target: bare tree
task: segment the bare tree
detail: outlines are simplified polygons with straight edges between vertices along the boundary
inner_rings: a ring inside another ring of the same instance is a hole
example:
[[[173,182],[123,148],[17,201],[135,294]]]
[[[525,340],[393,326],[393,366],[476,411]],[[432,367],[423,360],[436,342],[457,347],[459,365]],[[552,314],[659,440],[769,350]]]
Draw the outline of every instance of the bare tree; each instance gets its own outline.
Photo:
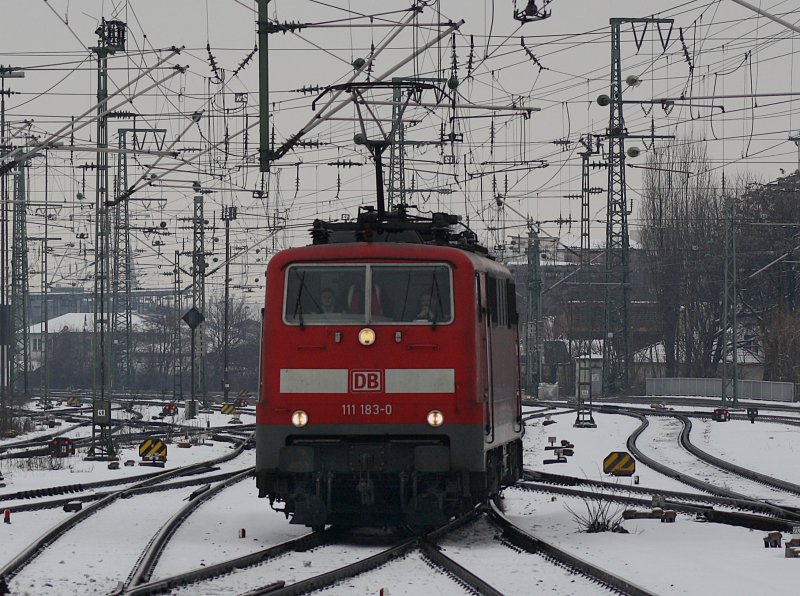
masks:
[[[229,305],[228,361],[229,367],[229,378],[232,390],[245,389],[254,390],[257,383],[260,326],[259,322],[253,319],[242,297],[237,300],[232,299]],[[207,366],[209,386],[213,386],[216,378],[221,383],[223,376],[224,350],[224,301],[220,298],[209,302],[206,310]]]
[[[793,174],[766,184],[745,180],[738,184],[737,217],[737,260],[739,267],[739,288],[740,304],[746,333],[740,333],[739,341],[746,348],[750,344],[748,335],[759,335],[764,352],[764,379],[800,381],[800,356],[797,351],[800,322],[797,311],[797,263],[800,250],[800,175]]]
[[[144,317],[143,329],[136,331],[134,345],[134,367],[135,372],[134,388],[166,392],[167,387],[171,387],[171,379],[176,351],[173,343],[174,313],[172,309],[168,307],[153,310]]]
[[[50,385],[54,388],[78,388],[87,389],[92,387],[92,334],[90,328],[84,327],[83,331],[72,331],[65,328],[55,333],[52,338],[50,364]]]
[[[649,156],[645,172],[643,199],[640,213],[642,221],[641,245],[646,255],[653,293],[657,301],[661,324],[661,339],[665,348],[666,374],[704,377],[715,375],[721,355],[717,339],[720,331],[724,253],[724,227],[721,197],[703,144],[689,141],[672,143],[655,148]]]

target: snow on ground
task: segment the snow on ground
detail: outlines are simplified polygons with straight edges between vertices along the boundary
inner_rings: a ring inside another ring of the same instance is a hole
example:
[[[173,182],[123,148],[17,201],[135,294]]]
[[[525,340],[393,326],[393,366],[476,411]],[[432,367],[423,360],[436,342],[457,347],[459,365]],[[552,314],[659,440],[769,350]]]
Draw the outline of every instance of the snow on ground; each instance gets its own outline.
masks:
[[[621,407],[648,408],[657,403],[664,404],[668,410],[693,412],[697,411],[709,414],[716,408],[720,407],[720,398],[696,396],[633,396],[632,400],[624,401],[604,400],[600,402],[595,401],[594,406],[611,405]],[[757,400],[740,400],[737,408],[726,406],[732,412],[746,414],[747,408],[757,408],[762,415],[768,415],[794,417],[800,416],[800,402],[792,402]],[[691,401],[703,401],[702,406],[698,403],[692,403],[680,404],[680,400]]]
[[[730,596],[783,591],[795,582],[800,570],[796,559],[785,559],[783,549],[763,549],[763,532],[696,521],[690,516],[679,514],[676,524],[663,524],[656,520],[630,520],[623,523],[630,534],[605,533],[589,534],[578,531],[578,525],[566,506],[583,515],[587,505],[580,499],[529,492],[511,488],[505,491],[505,511],[524,529],[659,594],[726,594]],[[595,413],[598,429],[573,429],[570,415],[554,417],[559,423],[545,427],[528,427],[525,443],[525,467],[572,475],[601,478],[602,457],[612,450],[625,451],[625,439],[639,424],[635,418]],[[762,472],[768,469],[766,462],[785,472],[797,461],[790,442],[794,427],[763,423],[694,421],[693,440],[699,447]],[[702,463],[680,447],[676,439],[682,425],[675,419],[650,417],[650,425],[637,442],[640,449],[660,461],[715,484],[750,494],[758,490],[761,498],[774,494],[771,489],[742,480],[746,485],[734,485],[738,480],[715,468]],[[541,462],[548,436],[566,438],[575,444],[575,454],[567,464],[544,466]],[[637,470],[643,485],[693,492],[691,488],[666,478],[638,463]],[[621,511],[623,507],[612,505],[612,509]],[[791,504],[800,505],[796,497]],[[796,462],[792,471],[797,474]]]
[[[405,556],[371,572],[346,580],[332,587],[312,593],[317,594],[374,596],[382,593],[391,596],[417,596],[421,595],[438,596],[463,595],[470,592],[460,586],[452,579],[429,564],[418,551],[413,551]]]
[[[259,499],[254,479],[250,477],[226,489],[216,497],[206,502],[188,518],[171,539],[156,568],[153,580],[185,572],[203,566],[249,554],[281,543],[309,532],[304,526],[290,525],[284,515],[270,509],[267,499]],[[254,452],[246,452],[251,465],[254,461]],[[245,538],[239,538],[239,529],[245,529]]]
[[[763,532],[697,521],[679,513],[676,524],[662,524],[655,520],[624,521],[629,533],[582,534],[565,504],[580,512],[586,507],[580,499],[512,489],[505,490],[505,510],[522,528],[659,594],[725,594],[729,596],[784,591],[798,578],[800,560],[784,558],[784,549],[763,549]],[[156,530],[182,506],[191,488],[139,496],[118,502],[74,528],[13,582],[15,593],[41,594],[106,593],[126,578],[139,554]],[[247,478],[202,506],[177,532],[156,571],[156,577],[163,577],[272,546],[309,531],[289,524],[281,514],[271,511],[265,500],[257,498],[253,480]],[[554,473],[609,480],[602,472],[602,459],[612,451],[626,451],[626,438],[640,424],[634,417],[595,413],[596,429],[573,429],[574,412],[551,417],[557,424],[542,426],[543,419],[528,420],[525,441],[525,467]],[[443,545],[451,556],[507,593],[533,591],[560,594],[597,594],[600,589],[535,556],[523,555],[499,545],[489,527],[447,538]],[[693,441],[705,450],[754,469],[794,481],[800,481],[791,435],[797,428],[767,423],[694,421]],[[340,544],[287,555],[265,565],[231,574],[199,589],[196,585],[180,594],[235,594],[276,580],[297,581],[376,552],[379,547]],[[376,594],[385,587],[392,594],[464,594],[463,589],[438,570],[433,570],[416,552],[402,559],[326,591],[331,594]],[[136,467],[112,471],[102,462],[86,462],[77,457],[66,459],[64,469],[24,469],[10,460],[0,462],[7,484],[5,492],[92,481],[162,470]],[[11,525],[0,525],[0,561],[6,562],[67,514],[59,509],[13,514]],[[679,422],[651,416],[651,426],[639,440],[640,448],[690,474],[698,460],[683,452],[674,438]],[[230,444],[180,449],[170,444],[167,469],[230,453]],[[565,464],[543,465],[549,435],[575,443],[575,454]],[[642,486],[693,492],[687,487],[638,464],[637,471]],[[698,476],[720,485],[733,483],[717,468],[704,468]],[[216,413],[198,421],[197,426],[225,426],[229,417]],[[252,464],[253,452],[246,453],[223,467],[237,470]],[[121,458],[139,459],[135,449],[126,449]],[[161,409],[147,406],[142,412],[150,416]],[[739,491],[756,491],[753,484]],[[247,538],[238,538],[243,527]],[[633,479],[619,478],[620,485]]]
[[[72,513],[65,513],[62,508],[36,511],[16,512],[11,514],[11,524],[3,524],[0,528],[0,566],[4,566],[21,551],[49,529]]]
[[[800,427],[757,420],[753,425],[749,421],[733,420],[722,423],[705,420],[693,420],[690,440],[700,448],[711,454],[741,466],[787,481],[800,484]]]
[[[800,572],[800,560],[784,558],[784,549],[764,549],[762,539],[765,533],[744,528],[695,521],[691,516],[679,514],[675,524],[661,523],[657,520],[630,520],[623,522],[628,534],[606,532],[590,534],[579,532],[576,523],[566,507],[580,513],[586,512],[586,505],[579,499],[559,496],[554,502],[549,495],[510,489],[505,492],[505,507],[507,515],[523,529],[581,558],[602,566],[611,572],[661,595],[684,594],[723,594],[730,596],[777,593],[783,593],[797,582]],[[595,588],[582,593],[589,595],[599,591]]]
[[[2,494],[6,494],[33,489],[94,482],[113,479],[159,473],[194,463],[230,454],[233,445],[229,443],[208,441],[205,445],[198,445],[187,449],[179,448],[174,444],[167,445],[167,462],[164,468],[134,465],[129,467],[121,465],[118,470],[109,470],[107,462],[83,460],[86,450],[82,450],[74,456],[58,459],[51,459],[48,455],[35,458],[1,460],[0,469],[5,479],[6,488],[1,489],[0,498],[4,506],[11,503],[2,500]],[[139,463],[138,447],[128,447],[120,450],[118,454],[121,461],[132,460]]]
[[[107,593],[116,588],[118,582],[125,579],[152,536],[182,506],[194,487],[134,496],[128,499],[119,499],[81,523],[57,541],[16,577],[13,584],[16,594],[40,594],[50,591],[56,594],[83,593]],[[13,513],[12,524],[2,527],[8,539],[0,541],[0,557],[4,563],[11,559],[21,548],[31,543],[49,528],[70,515],[59,508],[32,512]],[[232,468],[235,462],[238,470],[254,464],[254,452],[245,452],[244,457],[222,464],[221,468]],[[242,482],[252,484],[253,480],[249,478]],[[13,544],[15,549],[6,548]]]
[[[641,423],[632,417],[618,415],[595,413],[594,418],[598,428],[576,428],[572,427],[575,417],[574,412],[552,417],[557,423],[543,427],[541,419],[528,421],[524,441],[524,463],[526,468],[556,474],[573,476],[596,480],[615,482],[620,485],[633,484],[634,478],[614,477],[605,475],[602,470],[603,459],[610,453],[616,451],[627,451],[626,442],[628,437]],[[695,489],[663,475],[637,462],[636,471],[642,486],[676,491],[695,492]],[[574,446],[574,455],[567,458],[567,463],[543,464],[543,460],[553,458],[552,451],[545,451],[545,446],[549,445],[548,437],[556,437],[556,446],[563,439],[570,441]]]
[[[544,557],[513,549],[501,542],[501,532],[490,524],[485,518],[448,536],[440,544],[444,553],[504,594],[519,594],[548,592],[565,596],[597,593],[597,585],[587,578],[576,575],[568,570],[550,562]]]
[[[788,493],[757,483],[720,469],[699,459],[681,447],[677,441],[682,429],[682,423],[675,418],[650,417],[648,426],[637,442],[637,446],[647,455],[677,470],[703,481],[758,499],[767,499],[779,504],[794,505],[800,504],[797,497]],[[737,452],[741,452],[741,447],[747,440],[746,433],[742,432],[740,437],[742,441]],[[696,442],[696,427],[694,422],[690,439]],[[724,424],[736,424],[732,421]],[[700,425],[704,421],[697,421]],[[710,422],[709,424],[723,424]]]
[[[345,542],[339,542],[334,545],[317,547],[308,551],[287,553],[258,566],[234,571],[223,577],[196,585],[175,589],[171,594],[191,596],[239,594],[278,581],[285,581],[287,585],[330,571],[368,557],[380,551],[381,547],[349,544]]]
[[[180,505],[181,499],[187,495],[182,491],[172,491],[165,493],[146,494],[119,500],[83,521],[54,543],[13,579],[10,587],[14,594],[44,594],[49,592],[57,594],[81,593],[86,594],[107,594],[116,588],[119,582],[125,579],[152,536]]]

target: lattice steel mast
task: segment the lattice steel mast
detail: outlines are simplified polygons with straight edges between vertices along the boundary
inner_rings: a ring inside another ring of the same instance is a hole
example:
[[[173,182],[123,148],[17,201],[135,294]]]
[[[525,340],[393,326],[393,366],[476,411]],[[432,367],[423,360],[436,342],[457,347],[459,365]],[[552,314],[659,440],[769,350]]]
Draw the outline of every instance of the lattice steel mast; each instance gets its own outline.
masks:
[[[103,21],[95,32],[99,38],[98,46],[90,49],[97,55],[97,110],[96,133],[97,151],[96,156],[95,245],[93,361],[94,365],[92,442],[89,452],[89,458],[109,459],[115,456],[111,430],[111,405],[112,375],[110,342],[113,338],[110,327],[111,312],[110,295],[110,236],[108,151],[108,107],[108,56],[125,49],[126,25],[120,21]]]
[[[9,187],[7,170],[3,168],[0,172],[0,195],[2,218],[0,225],[0,429],[6,429],[8,422],[7,402],[12,390],[10,385],[12,364],[11,356],[12,332],[10,297],[9,270]],[[13,149],[8,143],[7,129],[5,115],[5,97],[13,92],[6,88],[6,78],[21,78],[25,76],[20,68],[0,65],[0,156],[5,156]]]
[[[581,283],[582,295],[586,300],[585,311],[586,315],[585,334],[579,352],[576,388],[577,401],[575,426],[581,428],[595,428],[596,424],[593,415],[591,371],[594,310],[593,292],[587,291],[593,280],[591,272],[591,226],[590,195],[602,193],[602,189],[590,187],[590,170],[593,165],[605,166],[607,164],[590,164],[590,157],[599,153],[599,139],[596,147],[593,146],[593,136],[580,139],[586,149],[581,154],[581,192],[580,267],[579,282]]]
[[[182,375],[182,350],[181,331],[183,311],[182,308],[182,294],[180,268],[180,251],[176,250],[173,275],[174,293],[173,299],[174,303],[175,320],[173,332],[173,400],[177,401],[183,398]]]
[[[525,336],[526,366],[525,373],[525,383],[526,393],[531,396],[538,397],[538,389],[541,382],[542,340],[542,311],[541,307],[542,281],[540,261],[540,241],[538,231],[529,219],[528,224],[529,229],[528,234],[526,253],[527,267],[527,306]]]
[[[607,208],[605,282],[606,286],[603,349],[603,395],[627,390],[629,383],[629,374],[631,351],[629,320],[630,287],[629,282],[629,263],[628,204],[626,198],[625,169],[625,139],[631,137],[626,130],[623,111],[621,60],[621,24],[627,23],[644,25],[641,33],[642,39],[648,24],[669,24],[671,33],[672,19],[634,18],[611,18],[611,68],[609,105],[610,109],[609,125],[606,134],[608,141],[608,193]],[[661,36],[662,45],[666,46],[669,40],[669,33],[666,38]],[[642,42],[636,38],[637,49]]]
[[[223,395],[224,403],[228,402],[230,386],[229,371],[229,298],[230,276],[230,222],[237,219],[237,207],[233,206],[228,206],[222,208],[222,219],[225,223],[225,260],[224,311],[223,344],[223,377],[222,381]]]
[[[29,391],[28,378],[29,363],[28,338],[29,317],[28,312],[29,283],[28,278],[28,245],[26,209],[27,197],[27,164],[21,161],[14,172],[14,195],[13,218],[12,249],[11,310],[13,342],[11,347],[12,363],[11,385],[12,391],[20,391],[27,396]]]
[[[390,146],[389,178],[387,192],[387,207],[391,211],[395,205],[406,203],[405,170],[404,160],[405,152],[404,142],[405,138],[405,129],[402,119],[405,106],[402,101],[402,88],[398,83],[393,90],[392,122],[395,129],[395,140]],[[392,80],[399,83],[401,79],[396,78]]]
[[[133,282],[133,267],[131,251],[129,208],[130,200],[126,200],[112,206],[114,223],[113,244],[112,310],[113,316],[112,328],[114,341],[112,345],[116,384],[130,389],[132,385],[132,305],[131,294]],[[120,150],[117,160],[117,173],[118,195],[129,188],[128,175],[127,134],[131,133],[136,134],[134,129],[120,128],[118,132],[118,146]]]
[[[194,197],[193,230],[192,271],[193,280],[192,289],[192,297],[193,307],[205,316],[205,276],[206,264],[204,244],[204,232],[205,228],[204,213],[204,199],[201,193]],[[205,365],[205,325],[201,321],[193,335],[193,344],[195,360],[196,387],[202,397],[203,408],[207,406],[207,399]],[[194,190],[200,193],[199,182]]]

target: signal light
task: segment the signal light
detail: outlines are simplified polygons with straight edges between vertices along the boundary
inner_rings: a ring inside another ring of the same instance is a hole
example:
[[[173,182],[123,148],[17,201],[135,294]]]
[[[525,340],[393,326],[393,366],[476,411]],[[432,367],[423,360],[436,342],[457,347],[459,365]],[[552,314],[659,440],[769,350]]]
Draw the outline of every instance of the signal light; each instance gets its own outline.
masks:
[[[433,410],[428,413],[427,418],[427,422],[430,426],[435,427],[440,427],[444,421],[444,417],[441,411],[437,410]]]
[[[291,414],[291,421],[294,426],[300,428],[306,426],[308,422],[308,417],[307,413],[301,410],[297,410]]]

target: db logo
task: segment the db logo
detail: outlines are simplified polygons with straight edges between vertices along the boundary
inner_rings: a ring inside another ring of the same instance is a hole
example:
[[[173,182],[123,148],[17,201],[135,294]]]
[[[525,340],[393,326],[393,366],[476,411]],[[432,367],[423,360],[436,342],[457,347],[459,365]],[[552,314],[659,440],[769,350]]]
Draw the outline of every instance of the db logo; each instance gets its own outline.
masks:
[[[350,370],[350,392],[378,392],[382,391],[382,371],[378,370]]]

